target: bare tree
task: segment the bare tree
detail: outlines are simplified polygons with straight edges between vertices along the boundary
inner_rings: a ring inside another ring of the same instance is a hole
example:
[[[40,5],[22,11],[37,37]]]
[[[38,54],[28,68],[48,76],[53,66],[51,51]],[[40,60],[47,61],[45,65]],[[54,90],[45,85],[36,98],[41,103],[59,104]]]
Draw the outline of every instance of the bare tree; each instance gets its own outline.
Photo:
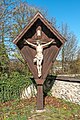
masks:
[[[62,68],[63,72],[67,70],[67,73],[69,68],[71,68],[69,66],[72,60],[73,61],[74,60],[76,56],[75,57],[77,50],[77,39],[75,35],[73,33],[69,32],[69,30],[67,24],[66,25],[62,24],[62,34],[66,39],[67,40],[65,44],[62,49]]]
[[[0,3],[0,72],[5,72],[5,70],[8,70],[8,64],[9,60],[6,47],[5,42],[5,37],[6,33],[5,35],[6,31],[6,28],[5,30],[7,16],[6,14],[8,10],[7,9],[7,3],[6,5],[5,0],[1,0]]]
[[[11,38],[13,38],[13,40],[16,36],[16,35],[20,33],[23,28],[27,25],[30,20],[36,12],[37,10],[38,12],[38,9],[34,7],[30,6],[26,3],[24,2],[19,2],[21,3],[17,5],[19,6],[16,6],[13,10],[11,14],[11,22],[12,20],[11,25],[10,30],[11,28],[10,33]]]
[[[8,55],[13,53],[12,52],[11,50],[15,49],[14,48],[12,43],[12,39],[17,35],[28,22],[30,18],[36,10],[34,7],[31,7],[27,5],[28,4],[21,1],[23,0],[1,0],[0,3],[0,71],[4,71],[4,68],[5,70],[8,66],[9,59]]]

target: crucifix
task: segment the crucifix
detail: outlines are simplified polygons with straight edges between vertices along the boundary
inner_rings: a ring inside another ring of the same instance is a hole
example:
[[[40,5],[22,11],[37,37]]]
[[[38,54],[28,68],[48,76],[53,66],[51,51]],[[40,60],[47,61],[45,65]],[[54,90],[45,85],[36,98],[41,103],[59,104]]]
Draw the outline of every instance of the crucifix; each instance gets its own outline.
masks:
[[[43,91],[43,87],[44,81],[45,81],[51,67],[53,62],[54,62],[59,52],[59,51],[64,43],[65,43],[66,39],[49,23],[40,12],[37,12],[32,19],[27,25],[21,32],[14,40],[13,42],[17,45],[24,59],[33,75],[33,77],[37,85],[37,110],[43,110],[44,108]]]
[[[30,41],[25,40],[27,44],[28,44],[35,48],[36,50],[36,54],[33,60],[34,64],[36,61],[38,73],[38,77],[40,78],[42,74],[41,70],[42,68],[42,63],[44,59],[43,53],[43,49],[54,42],[54,40],[52,40],[49,42],[45,44],[41,44],[41,40],[37,40],[36,45],[32,43],[28,42]]]

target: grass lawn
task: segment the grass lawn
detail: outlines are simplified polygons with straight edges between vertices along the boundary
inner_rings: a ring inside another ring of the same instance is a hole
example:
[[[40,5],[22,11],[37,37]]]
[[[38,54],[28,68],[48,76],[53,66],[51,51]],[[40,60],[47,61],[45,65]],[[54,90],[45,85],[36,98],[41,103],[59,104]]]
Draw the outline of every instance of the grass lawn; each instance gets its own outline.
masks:
[[[80,120],[80,105],[75,104],[68,102],[65,101],[60,99],[57,99],[53,97],[48,97],[48,95],[45,99],[45,108],[44,106],[45,111],[40,113],[38,112],[36,112],[36,98],[32,98],[28,100],[29,99],[23,100],[10,101],[2,104],[1,102],[0,107],[0,120],[42,120],[40,119],[45,120]]]

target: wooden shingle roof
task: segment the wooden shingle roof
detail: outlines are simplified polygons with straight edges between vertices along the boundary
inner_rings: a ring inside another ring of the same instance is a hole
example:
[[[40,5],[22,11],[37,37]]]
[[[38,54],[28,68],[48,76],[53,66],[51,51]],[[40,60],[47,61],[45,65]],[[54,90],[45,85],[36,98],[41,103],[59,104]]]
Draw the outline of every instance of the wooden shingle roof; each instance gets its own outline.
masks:
[[[62,43],[63,44],[66,40],[54,27],[50,24],[51,23],[47,21],[45,17],[44,19],[44,16],[39,12],[37,12],[27,25],[26,27],[25,25],[25,27],[20,33],[13,41],[16,45],[17,43],[24,35],[31,27],[38,19],[42,20],[40,21],[43,22],[44,25],[58,38],[56,39],[59,39]]]

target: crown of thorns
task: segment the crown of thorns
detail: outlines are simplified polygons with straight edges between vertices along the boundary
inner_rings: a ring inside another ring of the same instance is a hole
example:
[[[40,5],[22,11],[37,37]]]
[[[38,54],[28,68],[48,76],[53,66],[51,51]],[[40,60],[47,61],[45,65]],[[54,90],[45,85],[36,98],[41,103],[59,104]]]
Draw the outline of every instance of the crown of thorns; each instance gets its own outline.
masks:
[[[36,43],[40,43],[41,45],[41,40],[37,40]]]

